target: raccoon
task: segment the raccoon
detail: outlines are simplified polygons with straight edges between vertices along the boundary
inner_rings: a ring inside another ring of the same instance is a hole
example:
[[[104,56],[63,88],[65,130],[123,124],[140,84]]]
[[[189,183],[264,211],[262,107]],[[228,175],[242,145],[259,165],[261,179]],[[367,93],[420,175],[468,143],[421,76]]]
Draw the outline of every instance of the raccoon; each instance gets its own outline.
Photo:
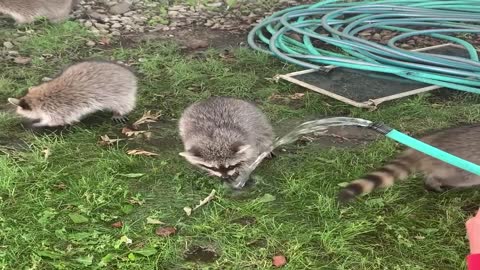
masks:
[[[407,149],[395,159],[384,166],[358,179],[353,181],[339,193],[339,200],[342,202],[349,202],[358,196],[367,194],[371,192],[376,188],[384,188],[392,186],[396,180],[403,180],[415,172],[421,173],[425,178],[425,187],[427,190],[440,192],[450,188],[461,187],[469,187],[480,185],[480,176],[473,174],[412,149]],[[480,125],[473,125],[444,130],[422,138],[419,140],[459,157],[474,163],[480,164]]]
[[[31,87],[26,95],[20,99],[8,98],[9,102],[17,107],[17,114],[33,120],[40,120],[33,126],[38,127],[48,126],[53,127],[74,124],[90,113],[103,110],[112,111],[113,115],[112,119],[117,122],[126,122],[127,114],[134,109],[136,100],[137,80],[133,72],[127,68],[115,63],[98,61],[85,61],[72,65],[67,68],[57,77],[52,80],[35,87]]]
[[[235,186],[235,178],[262,153],[269,150],[273,142],[274,134],[270,123],[266,116],[254,105],[242,100],[226,97],[214,97],[206,100],[197,102],[189,106],[183,113],[179,121],[179,130],[185,151],[179,154],[190,163],[206,171],[211,175],[219,177],[232,186]]]
[[[45,17],[54,22],[59,22],[67,19],[73,7],[77,5],[78,0],[0,0],[0,12],[10,16],[19,24],[30,23],[40,17]]]

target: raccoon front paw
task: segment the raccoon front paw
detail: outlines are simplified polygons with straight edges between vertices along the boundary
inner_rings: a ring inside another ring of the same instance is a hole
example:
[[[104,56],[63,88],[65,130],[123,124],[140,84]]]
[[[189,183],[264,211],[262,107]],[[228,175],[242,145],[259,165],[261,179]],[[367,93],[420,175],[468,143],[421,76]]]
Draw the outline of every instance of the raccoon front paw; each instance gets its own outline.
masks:
[[[112,119],[115,123],[120,124],[126,124],[129,119],[128,116],[127,116],[116,115],[112,116]]]
[[[43,123],[39,122],[35,123],[33,123],[32,126],[36,128],[39,128],[47,126]]]
[[[429,177],[425,180],[424,185],[424,187],[427,191],[440,193],[445,191],[449,188],[445,186],[440,179],[433,177]]]
[[[271,160],[277,157],[277,154],[276,153],[272,151],[272,152],[269,153],[266,157],[266,159]]]

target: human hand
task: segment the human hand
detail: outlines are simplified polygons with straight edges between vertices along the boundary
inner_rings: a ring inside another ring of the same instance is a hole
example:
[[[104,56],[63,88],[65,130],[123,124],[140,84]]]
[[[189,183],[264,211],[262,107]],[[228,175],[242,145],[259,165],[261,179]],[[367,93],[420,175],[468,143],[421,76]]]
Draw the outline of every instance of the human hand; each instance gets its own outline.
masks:
[[[470,254],[480,254],[480,210],[479,210],[476,215],[468,220],[467,220],[466,224],[467,236],[469,240],[470,248]]]

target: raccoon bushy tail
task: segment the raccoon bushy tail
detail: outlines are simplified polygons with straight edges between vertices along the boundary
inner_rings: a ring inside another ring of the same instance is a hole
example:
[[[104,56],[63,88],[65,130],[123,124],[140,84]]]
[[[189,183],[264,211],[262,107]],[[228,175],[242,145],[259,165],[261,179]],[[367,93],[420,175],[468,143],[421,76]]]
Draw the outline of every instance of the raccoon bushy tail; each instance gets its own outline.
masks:
[[[415,167],[416,161],[412,156],[405,154],[388,163],[382,167],[364,176],[353,181],[340,191],[338,198],[341,203],[346,203],[351,201],[358,197],[369,193],[378,188],[386,188],[392,186],[396,180],[402,180],[408,177],[414,171]]]

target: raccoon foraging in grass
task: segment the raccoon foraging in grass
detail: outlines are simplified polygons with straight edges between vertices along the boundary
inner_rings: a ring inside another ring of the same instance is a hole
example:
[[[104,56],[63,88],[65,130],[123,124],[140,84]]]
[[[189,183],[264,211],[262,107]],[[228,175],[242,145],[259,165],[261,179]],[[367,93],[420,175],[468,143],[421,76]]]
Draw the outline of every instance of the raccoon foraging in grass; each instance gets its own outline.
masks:
[[[0,13],[2,13],[11,16],[18,24],[35,22],[33,21],[40,17],[45,17],[54,22],[59,22],[67,19],[73,7],[77,4],[78,0],[0,0]]]
[[[234,180],[241,172],[257,158],[259,154],[269,150],[273,142],[274,134],[270,123],[266,116],[254,105],[242,100],[225,97],[215,97],[206,100],[197,102],[189,106],[183,113],[179,121],[179,130],[184,146],[185,152],[179,153],[190,163],[206,171],[210,174],[221,178],[231,185],[235,186]]]
[[[40,85],[30,88],[25,96],[19,99],[11,98],[7,101],[17,106],[17,113],[27,118],[40,121],[34,124],[35,127],[48,126],[61,126],[75,123],[85,116],[91,113],[104,110],[113,112],[113,120],[117,122],[123,122],[127,120],[126,115],[135,108],[137,85],[136,76],[127,68],[111,62],[93,61],[85,61],[73,65],[67,68],[56,78]]]
[[[401,154],[395,159],[384,166],[352,182],[339,193],[339,200],[342,202],[347,202],[352,200],[358,196],[370,193],[376,188],[385,188],[393,185],[395,180],[403,180],[415,172],[423,174],[425,178],[425,187],[429,190],[441,192],[448,188],[461,187],[469,187],[480,185],[480,176],[471,173],[443,162],[412,149],[408,149]],[[480,164],[480,125],[476,125],[447,129],[422,138],[421,141],[476,164]]]

